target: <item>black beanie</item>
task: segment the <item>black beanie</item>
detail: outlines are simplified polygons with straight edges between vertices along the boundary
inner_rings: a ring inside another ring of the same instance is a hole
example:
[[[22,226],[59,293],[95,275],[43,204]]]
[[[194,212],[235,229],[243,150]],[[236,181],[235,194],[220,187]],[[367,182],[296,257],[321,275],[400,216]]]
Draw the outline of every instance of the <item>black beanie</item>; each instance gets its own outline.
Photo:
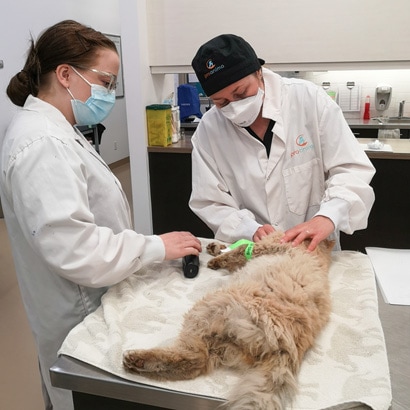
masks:
[[[223,34],[212,39],[200,47],[192,61],[192,66],[203,89],[208,97],[209,96],[252,73],[257,72],[265,62],[261,59],[258,59],[254,50],[243,38],[232,34]]]

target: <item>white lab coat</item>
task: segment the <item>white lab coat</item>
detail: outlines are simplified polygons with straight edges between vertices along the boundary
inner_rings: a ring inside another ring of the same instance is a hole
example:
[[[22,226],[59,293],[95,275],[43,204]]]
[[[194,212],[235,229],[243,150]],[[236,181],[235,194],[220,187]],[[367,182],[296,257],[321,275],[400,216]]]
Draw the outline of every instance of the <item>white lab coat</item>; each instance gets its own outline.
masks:
[[[214,231],[216,239],[232,242],[242,238],[251,239],[258,227],[264,224],[271,224],[277,229],[286,230],[317,215],[328,216],[336,226],[335,237],[340,229],[349,234],[358,229],[364,229],[367,225],[367,219],[374,200],[374,193],[369,184],[375,172],[374,168],[350,130],[338,105],[319,87],[307,81],[284,78],[264,68],[265,96],[263,106],[263,116],[274,120],[273,137],[269,159],[264,145],[245,129],[232,124],[215,106],[204,115],[192,139],[193,148],[192,159],[192,192],[189,207]]]
[[[165,256],[164,246],[159,236],[144,236],[133,231],[128,203],[119,181],[85,138],[70,125],[60,111],[42,100],[29,96],[23,109],[18,112],[9,127],[3,143],[0,184],[4,214],[11,243],[20,290],[37,346],[42,376],[55,409],[59,410],[72,408],[70,392],[50,387],[49,367],[57,360],[57,351],[69,331],[99,306],[101,297],[109,286],[117,283],[139,269],[144,264],[163,260]]]

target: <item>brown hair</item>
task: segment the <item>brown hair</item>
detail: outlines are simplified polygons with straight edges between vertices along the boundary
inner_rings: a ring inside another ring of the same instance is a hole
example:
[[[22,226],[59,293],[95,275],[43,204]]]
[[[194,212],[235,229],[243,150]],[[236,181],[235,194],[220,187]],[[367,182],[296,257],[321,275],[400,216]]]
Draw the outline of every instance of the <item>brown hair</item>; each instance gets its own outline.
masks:
[[[100,32],[77,22],[72,20],[65,20],[54,25],[44,31],[35,45],[33,38],[31,38],[31,45],[24,68],[11,79],[7,89],[7,94],[13,103],[19,106],[23,106],[29,94],[37,96],[40,86],[46,82],[46,75],[55,70],[58,65],[63,64],[86,66],[91,65],[96,58],[98,50],[102,48],[107,48],[117,52],[115,44],[108,38]]]

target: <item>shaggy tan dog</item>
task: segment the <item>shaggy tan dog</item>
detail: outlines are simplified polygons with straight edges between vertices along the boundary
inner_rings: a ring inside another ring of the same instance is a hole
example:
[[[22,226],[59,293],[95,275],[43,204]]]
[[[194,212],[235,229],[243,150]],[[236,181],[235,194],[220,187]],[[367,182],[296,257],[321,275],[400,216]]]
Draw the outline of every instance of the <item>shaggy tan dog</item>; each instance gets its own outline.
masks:
[[[247,245],[243,245],[229,252],[223,253],[209,261],[208,267],[215,269],[225,268],[232,272],[238,267],[243,267],[234,274],[228,286],[206,296],[195,304],[185,317],[181,333],[173,346],[146,350],[130,350],[124,353],[123,364],[130,371],[161,380],[191,379],[223,366],[242,371],[241,382],[232,393],[226,405],[232,410],[283,409],[286,403],[290,403],[296,392],[296,376],[305,353],[313,344],[315,339],[328,320],[331,309],[328,280],[328,272],[334,242],[324,241],[312,253],[306,252],[307,242],[293,248],[289,243],[280,244],[281,233],[275,233],[254,244],[252,257],[248,262],[244,254]],[[208,246],[208,251],[214,254],[219,252],[221,246],[215,243]]]

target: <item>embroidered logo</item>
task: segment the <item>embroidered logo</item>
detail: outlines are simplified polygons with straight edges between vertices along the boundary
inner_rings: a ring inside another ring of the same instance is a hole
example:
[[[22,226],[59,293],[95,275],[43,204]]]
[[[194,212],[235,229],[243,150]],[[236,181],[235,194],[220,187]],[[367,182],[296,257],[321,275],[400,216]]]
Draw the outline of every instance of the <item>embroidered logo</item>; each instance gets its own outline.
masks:
[[[307,145],[308,143],[305,139],[303,135],[304,134],[302,134],[298,136],[296,140],[296,144],[301,147],[303,147]]]
[[[295,150],[291,152],[290,156],[292,157],[306,152],[307,151],[312,150],[314,149],[314,145],[305,138],[303,134],[299,134],[301,135],[298,135],[295,141],[297,146],[300,147]]]
[[[206,79],[215,73],[223,69],[225,65],[221,64],[220,66],[216,66],[212,59],[208,59],[206,63],[206,67],[209,71],[208,72],[204,74],[204,79]]]
[[[212,59],[210,59],[206,62],[206,66],[208,70],[212,70],[215,66],[215,64],[214,64]]]

